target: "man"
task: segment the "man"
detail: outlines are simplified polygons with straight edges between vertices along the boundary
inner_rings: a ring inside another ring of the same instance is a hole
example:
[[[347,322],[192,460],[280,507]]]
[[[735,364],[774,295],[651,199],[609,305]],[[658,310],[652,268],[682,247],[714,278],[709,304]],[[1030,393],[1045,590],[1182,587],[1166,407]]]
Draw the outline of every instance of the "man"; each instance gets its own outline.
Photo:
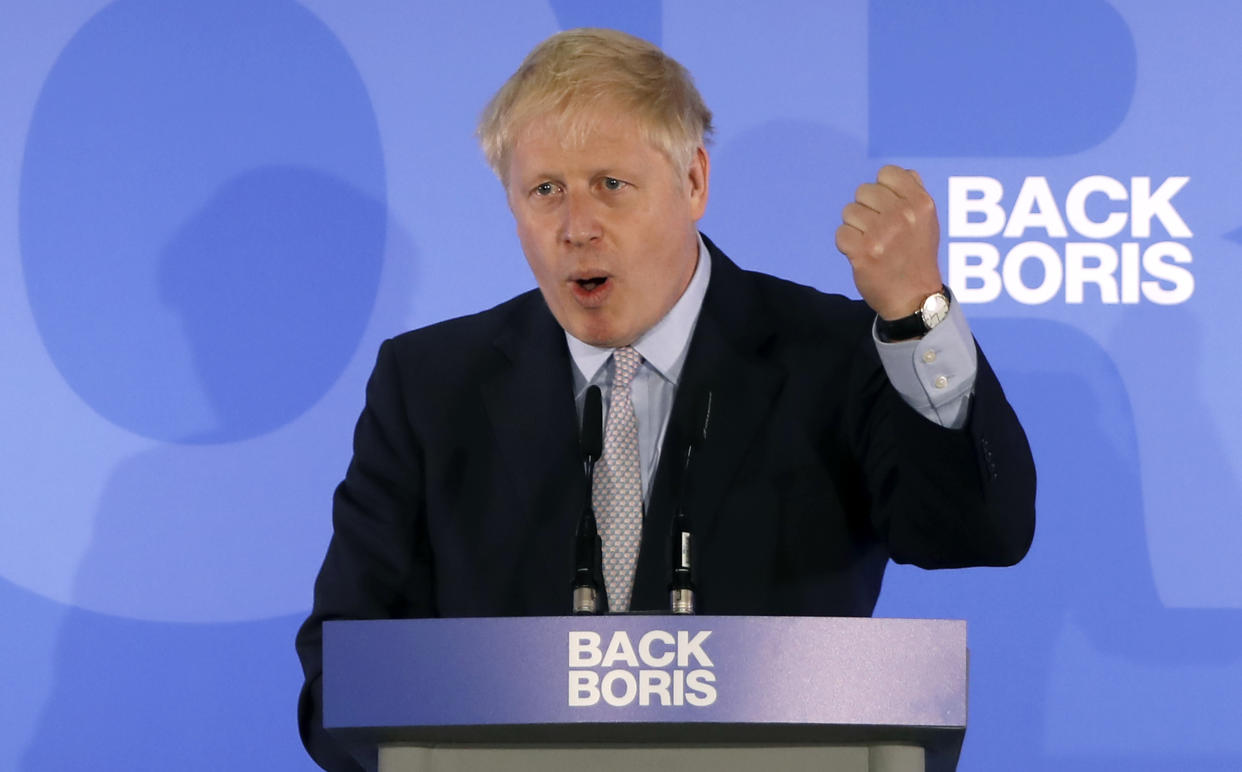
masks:
[[[670,560],[666,547],[697,404],[710,394],[711,422],[684,480],[698,545],[697,583],[700,612],[869,616],[889,558],[928,567],[1013,564],[1025,554],[1034,530],[1034,469],[1025,437],[957,307],[941,287],[935,207],[916,173],[889,166],[858,191],[835,235],[866,304],[739,269],[696,229],[708,202],[710,114],[683,68],[652,45],[615,31],[579,30],[558,34],[538,46],[489,104],[479,127],[484,151],[505,188],[524,251],[539,288],[493,309],[399,336],[382,345],[356,432],[354,458],[334,500],[334,536],[316,585],[314,610],[297,637],[306,676],[299,721],[308,750],[327,768],[351,768],[321,728],[321,623],[336,618],[561,614],[569,612],[570,544],[582,505],[591,494],[602,534],[607,609],[667,609]],[[604,454],[590,492],[578,450],[580,412],[588,385],[603,387],[608,411]]]

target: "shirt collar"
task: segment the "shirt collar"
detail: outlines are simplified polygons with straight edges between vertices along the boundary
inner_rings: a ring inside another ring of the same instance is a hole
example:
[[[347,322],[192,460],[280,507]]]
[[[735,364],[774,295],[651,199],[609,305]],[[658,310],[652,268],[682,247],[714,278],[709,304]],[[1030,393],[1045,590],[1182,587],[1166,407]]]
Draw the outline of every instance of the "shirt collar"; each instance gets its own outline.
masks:
[[[649,365],[673,385],[677,384],[688,350],[689,343],[707,290],[711,271],[709,251],[700,235],[698,260],[695,271],[686,289],[676,303],[656,324],[637,339],[632,345]],[[565,332],[570,353],[579,373],[587,383],[593,382],[612,354],[614,349],[592,346]]]

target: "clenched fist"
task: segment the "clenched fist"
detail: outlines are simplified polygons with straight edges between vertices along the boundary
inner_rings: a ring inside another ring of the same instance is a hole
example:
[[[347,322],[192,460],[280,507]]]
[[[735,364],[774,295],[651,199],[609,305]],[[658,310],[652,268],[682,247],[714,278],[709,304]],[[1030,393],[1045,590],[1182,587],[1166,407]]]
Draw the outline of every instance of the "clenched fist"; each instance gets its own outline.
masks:
[[[855,200],[843,209],[843,224],[836,230],[836,245],[851,263],[855,283],[865,302],[884,319],[891,320],[907,316],[915,312],[926,297],[939,291],[943,284],[938,266],[939,226],[934,202],[916,172],[889,165],[879,169],[876,182],[860,185],[855,194]]]

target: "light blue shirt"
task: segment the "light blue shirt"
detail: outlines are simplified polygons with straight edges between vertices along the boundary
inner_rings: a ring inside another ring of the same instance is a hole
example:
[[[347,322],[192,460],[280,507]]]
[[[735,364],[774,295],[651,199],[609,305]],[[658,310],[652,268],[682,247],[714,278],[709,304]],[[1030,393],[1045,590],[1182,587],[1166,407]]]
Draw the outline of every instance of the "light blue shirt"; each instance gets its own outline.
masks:
[[[645,503],[649,497],[680,376],[710,279],[711,259],[705,244],[700,237],[698,264],[686,290],[666,315],[631,345],[644,360],[631,385],[631,397],[638,424],[640,464]],[[874,341],[889,379],[903,399],[927,419],[950,428],[959,428],[965,423],[977,367],[975,345],[958,303],[951,303],[949,317],[921,339],[892,343]],[[587,388],[592,385],[600,387],[607,415],[613,366],[611,348],[600,348],[581,341],[566,332],[569,350],[574,363],[574,391],[580,421]]]

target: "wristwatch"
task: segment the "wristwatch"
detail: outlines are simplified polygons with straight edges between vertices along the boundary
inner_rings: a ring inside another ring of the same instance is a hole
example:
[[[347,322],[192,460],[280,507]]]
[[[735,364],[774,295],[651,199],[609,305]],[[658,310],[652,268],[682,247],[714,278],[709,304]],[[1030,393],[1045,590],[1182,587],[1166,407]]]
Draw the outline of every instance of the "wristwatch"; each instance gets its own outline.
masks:
[[[876,334],[881,342],[897,342],[921,337],[935,327],[948,316],[951,296],[947,287],[942,286],[941,291],[928,296],[917,311],[911,315],[890,321],[877,316],[876,323]]]

